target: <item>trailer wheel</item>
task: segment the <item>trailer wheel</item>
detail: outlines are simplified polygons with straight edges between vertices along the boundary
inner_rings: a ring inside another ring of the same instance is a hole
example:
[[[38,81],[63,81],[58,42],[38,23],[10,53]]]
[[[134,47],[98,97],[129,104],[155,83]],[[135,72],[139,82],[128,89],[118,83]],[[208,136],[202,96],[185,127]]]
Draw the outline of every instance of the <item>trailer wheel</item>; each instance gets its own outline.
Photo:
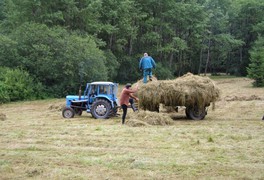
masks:
[[[75,114],[74,110],[73,109],[69,107],[65,107],[62,112],[62,116],[65,118],[73,118]]]
[[[186,116],[187,119],[191,119],[190,115],[189,114],[189,110],[186,106],[185,112]]]
[[[194,106],[186,107],[185,114],[186,112],[186,116],[188,119],[197,120],[201,120],[205,118],[206,114],[207,114],[205,106],[204,108],[198,108],[198,106],[196,105]]]
[[[111,106],[109,102],[105,100],[101,99],[96,100],[92,105],[91,110],[91,112],[92,116],[97,119],[107,119],[109,116],[111,110]]]

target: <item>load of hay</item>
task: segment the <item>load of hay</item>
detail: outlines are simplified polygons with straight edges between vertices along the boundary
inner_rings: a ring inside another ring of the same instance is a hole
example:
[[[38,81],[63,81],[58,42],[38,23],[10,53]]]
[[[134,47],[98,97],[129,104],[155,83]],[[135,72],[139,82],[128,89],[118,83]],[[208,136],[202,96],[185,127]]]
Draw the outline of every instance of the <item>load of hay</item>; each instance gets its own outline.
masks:
[[[137,94],[140,100],[139,104],[141,109],[152,111],[159,111],[159,105],[163,104],[166,106],[173,106],[171,107],[180,106],[187,106],[185,107],[197,106],[201,108],[211,105],[209,103],[217,101],[220,96],[220,91],[219,89],[210,78],[191,74],[192,73],[188,73],[183,76],[172,80],[153,81],[143,85],[141,85],[139,90]]]
[[[159,125],[164,126],[173,124],[173,121],[169,115],[167,114],[160,113],[147,111],[139,111],[141,112],[133,113],[129,114],[128,119],[126,123],[128,126],[137,127],[144,126]]]

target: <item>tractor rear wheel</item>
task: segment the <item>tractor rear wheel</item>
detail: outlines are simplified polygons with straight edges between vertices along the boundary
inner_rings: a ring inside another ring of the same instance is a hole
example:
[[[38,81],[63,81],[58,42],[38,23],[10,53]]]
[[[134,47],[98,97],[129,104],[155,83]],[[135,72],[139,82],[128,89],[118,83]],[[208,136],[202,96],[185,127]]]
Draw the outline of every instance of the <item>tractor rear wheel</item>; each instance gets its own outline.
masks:
[[[118,108],[116,103],[114,103],[114,106],[111,110],[109,115],[110,117],[114,117],[117,116]]]
[[[66,118],[73,118],[75,114],[75,113],[73,109],[69,107],[65,107],[62,112],[63,117]]]
[[[111,107],[110,103],[106,100],[102,99],[99,99],[97,100],[92,104],[91,111],[92,116],[97,119],[107,119],[109,116],[111,111]]]
[[[204,108],[200,108],[196,105],[194,106],[186,107],[186,108],[185,112],[188,119],[196,120],[200,120],[204,119],[207,114],[205,106]]]

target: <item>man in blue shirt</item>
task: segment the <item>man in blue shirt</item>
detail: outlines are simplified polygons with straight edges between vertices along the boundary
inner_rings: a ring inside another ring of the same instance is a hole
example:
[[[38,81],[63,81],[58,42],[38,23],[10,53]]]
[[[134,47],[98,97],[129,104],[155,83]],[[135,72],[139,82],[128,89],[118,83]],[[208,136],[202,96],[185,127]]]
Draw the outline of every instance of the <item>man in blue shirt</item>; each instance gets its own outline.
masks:
[[[139,65],[139,69],[142,70],[143,70],[143,78],[144,76],[143,81],[145,83],[147,83],[147,76],[149,76],[149,80],[152,81],[152,68],[155,68],[156,66],[154,59],[146,53],[144,53],[144,57],[141,58]]]

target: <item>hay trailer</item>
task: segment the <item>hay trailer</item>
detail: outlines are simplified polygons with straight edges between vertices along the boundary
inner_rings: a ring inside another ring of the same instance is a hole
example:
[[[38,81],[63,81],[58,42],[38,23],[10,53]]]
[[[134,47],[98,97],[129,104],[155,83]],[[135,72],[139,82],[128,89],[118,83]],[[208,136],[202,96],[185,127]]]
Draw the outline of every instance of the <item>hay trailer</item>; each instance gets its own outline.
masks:
[[[161,104],[165,106],[169,110],[176,110],[180,107],[185,107],[185,114],[188,119],[199,120],[204,119],[211,103],[213,104],[213,110],[215,102],[219,99],[220,95],[220,90],[215,84],[209,77],[204,77],[188,73],[183,76],[172,80],[158,80],[150,82],[146,84],[142,85],[138,92],[138,96],[140,100],[140,105],[141,109],[158,112]]]
[[[86,86],[83,96],[80,91],[78,95],[67,95],[66,98],[66,106],[62,111],[62,116],[65,118],[72,118],[76,115],[82,115],[82,112],[85,111],[88,113],[91,113],[92,117],[96,118],[97,119],[106,119],[112,116],[116,116],[117,112],[118,104],[117,93],[118,89],[118,85],[117,83],[109,82],[94,82],[90,83],[87,83]]]

